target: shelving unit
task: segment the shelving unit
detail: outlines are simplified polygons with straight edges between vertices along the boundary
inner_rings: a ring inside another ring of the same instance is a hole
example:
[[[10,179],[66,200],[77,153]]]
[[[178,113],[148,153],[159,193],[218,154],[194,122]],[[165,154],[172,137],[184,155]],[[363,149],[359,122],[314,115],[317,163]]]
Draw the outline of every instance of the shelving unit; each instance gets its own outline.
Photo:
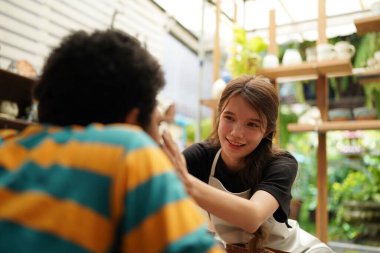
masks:
[[[13,129],[21,131],[22,130],[30,124],[30,123],[23,120],[14,119],[0,118],[0,129]]]
[[[374,32],[379,31],[380,27],[380,15],[375,15],[377,16],[372,16],[354,20],[355,25],[357,29],[357,33],[360,35],[363,35],[370,32]]]
[[[304,78],[304,80],[316,78],[318,75],[337,76],[342,75],[340,76],[351,75],[352,73],[352,66],[350,60],[346,59],[341,60],[337,60],[318,62],[305,63],[294,65],[285,66],[281,66],[276,68],[264,68],[258,71],[258,74],[269,78],[273,80],[282,77],[300,77]]]
[[[216,110],[218,102],[218,100],[216,99],[201,99],[201,101],[200,101],[202,105],[206,106],[212,109],[212,110]]]
[[[327,122],[328,103],[327,84],[327,78],[330,76],[340,76],[352,75],[352,67],[350,59],[344,60],[335,60],[319,62],[305,63],[288,66],[281,66],[276,68],[262,69],[258,73],[273,80],[284,78],[303,78],[307,79],[309,77],[317,79],[317,105],[321,112],[323,123],[317,125],[291,124],[288,125],[288,130],[292,132],[299,132],[314,131],[318,132],[318,180],[317,184],[318,192],[317,220],[317,235],[322,241],[327,242],[328,238],[327,227],[328,229],[328,220],[327,205],[328,201],[327,188],[327,166],[326,143],[326,132],[333,130],[354,130],[364,126],[364,123],[352,122]],[[380,127],[380,121],[376,121],[371,125],[370,129]]]
[[[312,125],[310,124],[288,124],[287,128],[291,132],[306,132],[313,131],[317,132],[322,133],[330,131],[344,131],[367,130],[373,130],[380,129],[380,120],[353,120],[351,121],[330,121]]]
[[[16,74],[5,70],[0,68],[0,100],[8,100],[17,103],[19,111],[19,117],[26,118],[27,113],[26,108],[30,106],[32,102],[32,98],[31,93],[33,88],[35,84],[35,80],[25,77]],[[29,124],[27,122],[19,119],[10,119],[0,117],[0,128],[11,128],[21,130]]]
[[[324,242],[328,242],[328,217],[327,206],[328,202],[327,185],[327,164],[326,133],[329,131],[338,131],[347,130],[351,131],[360,130],[372,130],[380,129],[380,120],[333,121],[328,121],[327,113],[329,101],[328,102],[327,78],[331,76],[348,75],[357,75],[363,84],[369,82],[380,81],[380,70],[353,70],[350,61],[329,61],[312,64],[308,63],[297,66],[288,67],[284,67],[268,70],[263,70],[262,74],[267,75],[271,78],[290,77],[296,77],[300,78],[305,75],[314,76],[317,74],[317,105],[321,113],[322,123],[312,125],[306,124],[289,124],[287,127],[290,132],[303,132],[314,131],[318,133],[318,148],[317,152],[318,160],[317,178],[318,200],[318,204],[316,212],[316,227],[317,236]],[[380,30],[380,16],[376,16],[355,20],[358,34],[362,34],[375,31]],[[325,26],[324,1],[319,1],[319,36],[318,43],[326,43],[325,30]]]
[[[326,134],[328,131],[369,129],[380,129],[380,120],[332,122],[328,121],[328,108],[329,104],[328,97],[328,85],[327,78],[335,76],[345,76],[355,74],[352,68],[351,62],[348,58],[347,60],[335,60],[311,63],[305,63],[297,65],[287,66],[281,66],[276,68],[266,69],[262,69],[259,73],[277,82],[287,79],[296,79],[301,80],[316,79],[316,104],[320,111],[321,115],[322,123],[313,125],[301,124],[288,124],[288,130],[292,132],[303,132],[314,131],[318,133],[317,166],[317,186],[318,192],[317,196],[316,221],[316,235],[324,242],[328,243],[328,212],[327,208],[328,204],[327,169],[327,157]],[[325,10],[326,4],[325,0],[318,1],[318,39],[317,44],[322,44],[327,43],[326,30],[326,17]],[[374,31],[380,27],[380,17],[372,17],[364,19],[357,20],[358,32],[365,32]],[[361,78],[368,80],[369,76],[373,77],[367,71],[363,71],[358,75],[362,74]]]
[[[355,71],[354,72],[355,76],[357,76],[361,84],[366,84],[375,82],[379,82],[380,84],[380,68],[376,68],[372,69],[358,69]]]

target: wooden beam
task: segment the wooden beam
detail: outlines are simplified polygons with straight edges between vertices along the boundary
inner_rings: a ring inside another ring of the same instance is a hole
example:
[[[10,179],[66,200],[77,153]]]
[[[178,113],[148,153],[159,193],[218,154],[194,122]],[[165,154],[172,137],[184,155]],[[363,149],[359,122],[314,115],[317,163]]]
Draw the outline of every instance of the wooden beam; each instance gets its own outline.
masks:
[[[328,241],[328,195],[327,172],[327,158],[326,133],[320,132],[318,135],[317,164],[317,197],[316,220],[316,235],[321,241],[327,243]],[[322,121],[328,121],[328,81],[325,74],[320,73],[317,78],[316,101],[317,106],[320,111]],[[317,44],[323,44],[327,43],[326,30],[326,0],[318,0],[318,35],[319,33]]]
[[[274,68],[263,68],[258,71],[258,73],[271,79],[282,77],[298,77],[307,76],[312,77],[318,75],[338,76],[351,75],[352,73],[352,65],[350,59],[341,59],[337,60],[333,60],[317,62],[305,62],[300,64],[294,65],[281,66]]]
[[[326,133],[322,132],[318,132],[317,167],[317,188],[318,192],[317,198],[316,221],[316,233],[318,238],[322,241],[326,243],[328,242],[328,195],[327,172],[327,159],[326,152],[327,154],[326,137]],[[328,81],[326,75],[319,75],[317,81],[317,85],[316,102],[321,114],[322,121],[328,121]]]
[[[275,11],[273,8],[269,13],[269,49],[268,51],[269,53],[277,56],[277,49],[278,49],[276,41],[276,22]]]
[[[297,124],[299,123],[292,124],[288,124],[287,127],[290,132],[310,132],[314,131],[317,132],[340,131],[345,131],[368,130],[380,130],[380,120],[351,120],[347,121],[330,121],[324,122],[317,124]]]
[[[327,43],[326,30],[326,0],[319,0],[318,3],[318,37],[317,44],[322,44]]]
[[[372,16],[354,20],[355,25],[357,30],[357,32],[359,35],[363,35],[370,32],[374,32],[379,31],[380,23],[380,15],[376,15],[378,16]]]
[[[233,14],[233,20],[234,26],[237,22],[237,0],[234,0],[233,5],[234,3]]]
[[[220,45],[220,12],[221,14],[220,0],[216,0],[216,11],[215,15],[216,19],[215,36],[214,42],[213,59],[213,79],[215,82],[218,78],[219,80],[220,72],[220,64],[221,60]]]

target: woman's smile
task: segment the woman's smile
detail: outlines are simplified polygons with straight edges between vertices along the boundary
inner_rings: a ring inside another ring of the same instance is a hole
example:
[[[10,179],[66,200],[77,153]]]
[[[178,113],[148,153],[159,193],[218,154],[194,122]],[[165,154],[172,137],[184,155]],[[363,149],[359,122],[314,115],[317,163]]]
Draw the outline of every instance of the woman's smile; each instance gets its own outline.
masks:
[[[239,148],[244,146],[246,144],[238,142],[231,140],[227,138],[226,139],[229,143],[232,148]]]

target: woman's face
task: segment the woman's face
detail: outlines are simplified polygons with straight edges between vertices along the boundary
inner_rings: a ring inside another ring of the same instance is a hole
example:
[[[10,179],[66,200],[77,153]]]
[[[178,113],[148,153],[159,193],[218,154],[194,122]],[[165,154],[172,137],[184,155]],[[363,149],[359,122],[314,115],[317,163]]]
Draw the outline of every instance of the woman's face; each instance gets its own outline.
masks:
[[[233,170],[237,170],[242,168],[245,157],[255,149],[259,144],[264,136],[266,127],[266,122],[261,121],[257,112],[242,96],[238,95],[231,97],[221,114],[218,129],[218,134],[222,149],[222,157],[227,166]]]

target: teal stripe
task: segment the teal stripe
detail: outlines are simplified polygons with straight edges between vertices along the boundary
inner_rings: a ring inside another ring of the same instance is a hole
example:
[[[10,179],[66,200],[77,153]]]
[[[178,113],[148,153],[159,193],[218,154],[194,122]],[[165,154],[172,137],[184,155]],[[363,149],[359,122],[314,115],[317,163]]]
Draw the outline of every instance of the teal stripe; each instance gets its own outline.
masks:
[[[92,125],[82,130],[75,130],[70,127],[62,128],[62,131],[50,134],[45,130],[28,138],[25,138],[18,143],[27,149],[31,149],[33,148],[46,138],[52,139],[54,141],[59,144],[64,144],[70,141],[76,141],[86,143],[101,143],[118,146],[121,146],[130,151],[149,146],[158,146],[144,131],[133,130],[127,127],[115,126],[108,126],[101,128]]]
[[[80,247],[80,246],[51,234],[30,229],[14,223],[0,220],[0,252],[9,253],[70,253],[85,253],[90,252]]]
[[[6,168],[2,166],[0,166],[0,179],[2,175],[8,173],[8,170],[4,169]]]
[[[18,144],[23,147],[27,149],[31,149],[35,147],[37,145],[45,138],[50,134],[45,130],[47,129],[44,129],[39,132],[17,141]]]
[[[195,252],[200,253],[206,252],[215,246],[215,242],[213,238],[210,234],[207,233],[206,226],[202,226],[197,230],[191,233],[186,235],[168,246],[165,250],[164,252],[169,253],[175,253],[179,252],[184,253],[191,253]]]
[[[89,208],[106,217],[110,217],[110,211],[108,207],[110,202],[110,192],[111,178],[79,169],[69,169],[66,167],[58,165],[54,165],[49,168],[41,168],[35,163],[30,162],[25,164],[17,171],[0,172],[0,187],[2,186],[17,192],[30,191],[41,191],[59,199],[65,199],[74,201]]]
[[[158,211],[167,204],[183,199],[187,197],[182,184],[174,172],[170,170],[170,172],[153,177],[148,180],[131,191],[128,192],[125,198],[127,213],[124,213],[123,222],[124,222],[122,232],[123,234],[128,233],[139,225],[144,220]]]

